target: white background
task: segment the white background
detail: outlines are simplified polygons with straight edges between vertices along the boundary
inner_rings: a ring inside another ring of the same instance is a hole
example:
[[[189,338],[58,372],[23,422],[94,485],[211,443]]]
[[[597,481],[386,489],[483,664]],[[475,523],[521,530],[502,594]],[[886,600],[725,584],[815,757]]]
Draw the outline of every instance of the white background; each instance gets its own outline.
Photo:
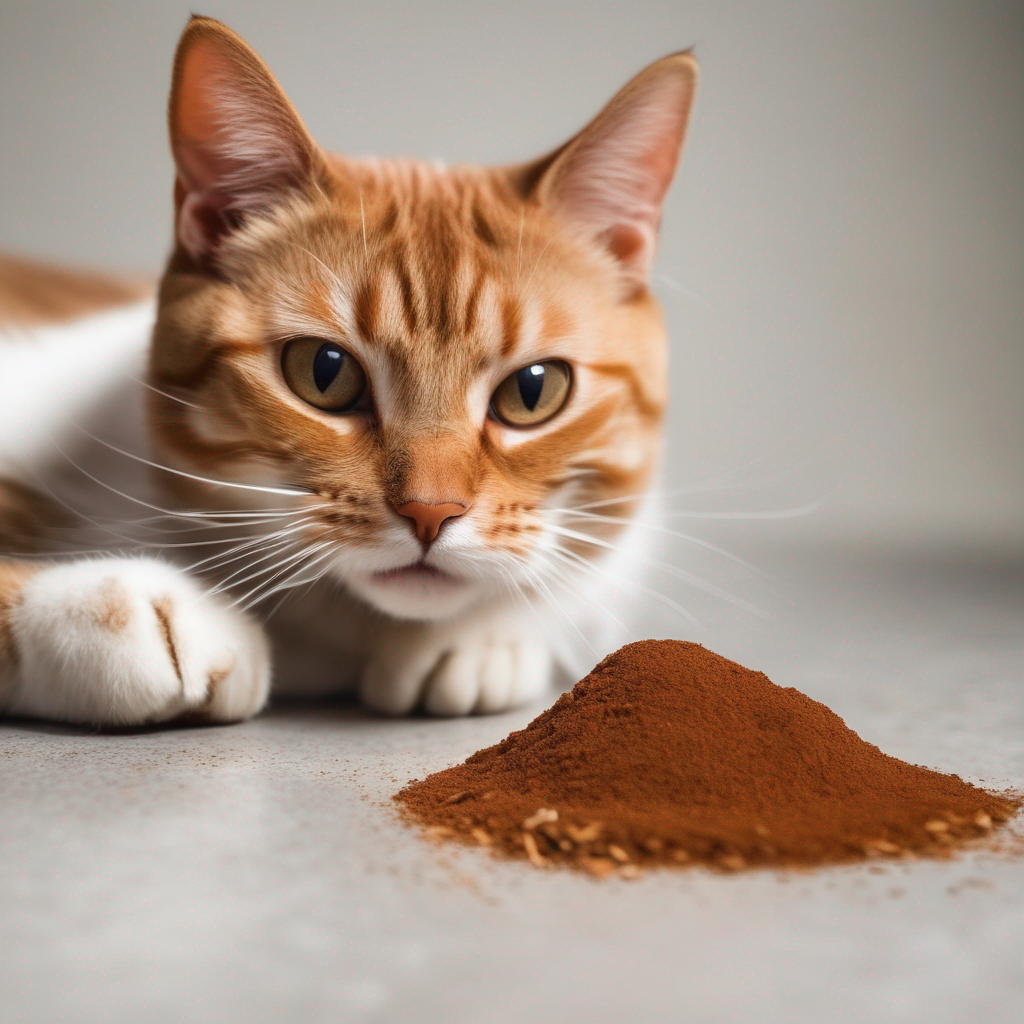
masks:
[[[703,89],[685,160],[666,209],[660,271],[684,290],[658,280],[673,332],[674,396],[667,461],[669,481],[679,484],[716,476],[759,458],[777,468],[800,460],[810,474],[781,504],[830,495],[823,511],[799,523],[804,536],[1021,546],[1024,490],[1024,302],[1021,285],[1024,6],[1017,3],[515,3],[236,3],[211,0],[201,10],[234,26],[262,53],[323,145],[352,154],[409,154],[455,162],[511,162],[544,152],[571,135],[639,68],[667,52],[695,44],[704,72]],[[172,173],[163,124],[171,58],[188,4],[4,2],[0,24],[0,203],[0,247],[78,264],[156,272],[169,248]],[[777,508],[779,495],[756,493],[746,508]]]

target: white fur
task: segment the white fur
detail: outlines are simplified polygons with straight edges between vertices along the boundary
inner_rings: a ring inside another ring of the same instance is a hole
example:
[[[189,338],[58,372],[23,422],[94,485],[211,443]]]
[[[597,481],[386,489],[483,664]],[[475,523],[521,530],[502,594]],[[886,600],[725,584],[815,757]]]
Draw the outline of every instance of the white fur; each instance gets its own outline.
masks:
[[[552,664],[548,641],[536,624],[531,625],[528,617],[508,610],[435,623],[408,623],[389,631],[388,642],[379,645],[365,667],[359,684],[363,702],[386,714],[401,715],[420,705],[429,713],[444,716],[507,710],[535,699],[549,686]]]
[[[29,579],[12,614],[12,632],[19,655],[18,686],[9,707],[9,713],[98,724],[135,725],[169,719],[190,711],[200,711],[211,720],[230,721],[252,716],[264,705],[269,690],[270,672],[269,650],[261,628],[246,616],[204,596],[195,582],[175,568],[149,559],[99,559],[54,566]]]
[[[83,318],[71,324],[43,327],[28,331],[0,333],[0,475],[23,476],[27,467],[54,458],[54,444],[74,434],[73,426],[89,418],[104,395],[128,382],[140,393],[142,388],[134,382],[144,374],[146,351],[155,316],[155,301],[149,300],[126,307]]]

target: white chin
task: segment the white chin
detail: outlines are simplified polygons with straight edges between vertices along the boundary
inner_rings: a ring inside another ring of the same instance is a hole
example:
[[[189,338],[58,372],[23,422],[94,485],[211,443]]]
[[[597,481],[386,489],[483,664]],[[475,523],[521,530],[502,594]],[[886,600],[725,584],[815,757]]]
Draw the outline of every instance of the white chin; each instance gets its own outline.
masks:
[[[345,576],[345,583],[354,594],[378,610],[396,618],[426,621],[446,619],[462,612],[481,596],[479,584],[444,575],[412,571],[405,571],[387,574],[354,574]]]

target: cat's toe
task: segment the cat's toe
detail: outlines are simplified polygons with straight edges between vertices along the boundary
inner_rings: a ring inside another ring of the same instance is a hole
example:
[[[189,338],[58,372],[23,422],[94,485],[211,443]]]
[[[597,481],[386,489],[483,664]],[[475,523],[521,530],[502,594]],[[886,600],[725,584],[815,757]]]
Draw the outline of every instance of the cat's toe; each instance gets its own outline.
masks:
[[[270,656],[266,638],[260,626],[249,618],[232,610],[220,608],[223,624],[230,638],[226,651],[219,657],[209,655],[205,668],[203,694],[201,700],[189,709],[189,715],[211,722],[235,722],[251,717],[262,709],[268,697],[270,685]]]
[[[470,644],[451,651],[444,655],[425,682],[423,697],[423,708],[429,714],[443,717],[462,716],[471,712],[477,705],[487,674],[489,648],[482,644]]]
[[[512,706],[512,698],[516,681],[517,657],[514,645],[502,644],[489,647],[481,661],[476,702],[472,710],[483,714],[499,712]]]
[[[506,707],[510,708],[522,706],[539,698],[551,689],[554,670],[554,661],[548,644],[539,637],[524,637],[516,646],[514,653],[514,669]]]
[[[400,640],[382,645],[364,669],[360,683],[360,696],[363,703],[374,710],[386,715],[400,716],[411,713],[421,700],[425,682],[445,652],[433,646]]]
[[[471,713],[497,713],[523,705],[541,696],[550,683],[551,659],[546,643],[530,638],[518,638],[513,640],[504,639],[487,643],[471,643],[453,650],[442,659],[426,681],[422,705],[427,713],[440,716],[459,716]]]
[[[553,664],[551,654],[543,636],[516,632],[494,635],[489,631],[467,629],[455,635],[425,636],[406,630],[378,647],[363,673],[359,692],[365,705],[388,715],[405,715],[418,708],[432,715],[445,717],[501,712],[527,703],[541,696],[550,684]]]

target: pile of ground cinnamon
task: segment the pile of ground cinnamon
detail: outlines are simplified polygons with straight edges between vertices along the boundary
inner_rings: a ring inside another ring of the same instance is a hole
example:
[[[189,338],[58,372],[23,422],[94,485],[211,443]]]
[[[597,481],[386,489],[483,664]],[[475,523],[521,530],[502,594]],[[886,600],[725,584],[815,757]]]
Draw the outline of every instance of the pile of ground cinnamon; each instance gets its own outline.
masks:
[[[878,856],[943,855],[959,842],[980,837],[1011,817],[1022,801],[979,789],[958,778],[901,762],[861,739],[824,705],[692,643],[650,640],[626,646],[608,658],[527,727],[457,766],[407,786],[395,798],[437,837],[461,838],[545,865],[560,861],[602,876],[616,871],[629,875],[654,864],[706,864],[730,870],[767,865],[812,865]]]

